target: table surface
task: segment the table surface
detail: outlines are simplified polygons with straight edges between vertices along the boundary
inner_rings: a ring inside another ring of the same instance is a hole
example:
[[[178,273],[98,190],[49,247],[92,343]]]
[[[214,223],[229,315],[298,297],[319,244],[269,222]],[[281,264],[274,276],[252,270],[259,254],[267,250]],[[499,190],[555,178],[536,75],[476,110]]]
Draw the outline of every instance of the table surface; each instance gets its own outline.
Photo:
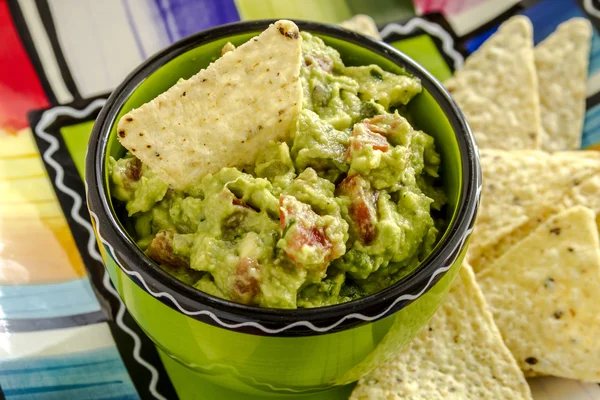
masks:
[[[178,39],[213,26],[240,20],[271,18],[295,18],[337,23],[358,14],[369,14],[377,23],[382,39],[417,60],[443,82],[505,19],[515,14],[525,14],[533,20],[535,44],[541,41],[563,21],[577,15],[589,18],[596,27],[600,27],[600,11],[591,0],[329,0],[102,0],[0,0],[0,194],[0,326],[0,398],[168,398],[187,397],[180,380],[168,375],[156,349],[127,313],[107,280],[95,243],[86,211],[82,179],[86,145],[93,122],[110,91],[144,59]],[[582,147],[600,149],[600,39],[594,28],[589,73],[587,108]],[[600,399],[600,386],[552,378],[538,378],[530,381],[536,399]]]

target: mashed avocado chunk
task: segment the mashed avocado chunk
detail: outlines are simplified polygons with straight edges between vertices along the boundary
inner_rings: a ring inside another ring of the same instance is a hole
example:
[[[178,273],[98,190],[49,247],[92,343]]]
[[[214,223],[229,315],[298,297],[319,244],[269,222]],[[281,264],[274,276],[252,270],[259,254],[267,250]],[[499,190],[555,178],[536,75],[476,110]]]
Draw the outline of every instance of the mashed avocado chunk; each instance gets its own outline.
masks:
[[[440,211],[446,201],[438,176],[440,160],[432,137],[414,127],[399,110],[421,91],[419,79],[406,75],[395,75],[376,66],[345,66],[338,52],[316,37],[304,32],[302,36],[303,63],[300,76],[304,94],[302,110],[291,124],[289,141],[272,142],[261,151],[254,164],[243,169],[228,167],[204,177],[189,190],[174,190],[131,153],[109,162],[111,194],[129,217],[130,232],[143,251],[166,271],[186,283],[209,294],[244,304],[275,308],[318,307],[342,303],[374,293],[392,284],[408,274],[431,252],[437,241],[439,226],[432,215]]]

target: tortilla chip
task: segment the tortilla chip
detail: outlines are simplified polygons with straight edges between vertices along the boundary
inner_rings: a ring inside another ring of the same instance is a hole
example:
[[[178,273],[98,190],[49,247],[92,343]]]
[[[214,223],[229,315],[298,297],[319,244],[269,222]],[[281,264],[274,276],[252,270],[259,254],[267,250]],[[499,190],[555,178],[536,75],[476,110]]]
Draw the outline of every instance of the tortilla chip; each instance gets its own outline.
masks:
[[[534,49],[535,61],[539,82],[539,86],[542,126],[542,149],[549,151],[576,150],[581,147],[581,140],[586,104],[586,87],[592,31],[591,23],[585,18],[574,18],[558,26],[557,30]]]
[[[235,50],[236,47],[231,42],[227,42],[223,47],[221,51],[221,55],[223,55],[227,53],[228,52]]]
[[[463,67],[447,82],[446,86],[462,110],[472,129],[479,147],[508,150],[527,149],[539,149],[540,145],[541,126],[538,84],[534,61],[533,50],[532,25],[527,17],[516,16],[501,25],[496,33],[489,38],[480,48],[467,59]]]
[[[369,36],[376,39],[381,40],[381,37],[374,21],[369,15],[359,14],[348,20],[341,22],[339,25],[344,28],[353,31],[357,32],[366,36]]]
[[[595,175],[581,182],[575,181],[571,190],[569,190],[560,202],[541,205],[539,209],[524,223],[518,226],[502,237],[496,242],[484,247],[480,250],[480,256],[472,260],[473,267],[478,271],[484,269],[486,265],[490,265],[513,246],[522,240],[540,225],[552,216],[572,207],[579,205],[592,209],[596,214],[597,223],[600,230],[600,175]]]
[[[258,153],[272,140],[286,139],[292,121],[300,111],[302,103],[302,87],[299,78],[301,58],[301,37],[297,26],[289,21],[283,20],[275,23],[262,33],[234,50],[227,52],[213,63],[189,79],[180,82],[148,103],[124,115],[118,123],[118,136],[123,145],[176,189],[187,189],[207,174],[217,172],[223,167],[242,166],[253,163]]]
[[[522,151],[482,150],[480,154],[483,173],[483,188],[480,206],[474,232],[470,241],[468,258],[476,272],[486,267],[485,257],[489,256],[488,251],[506,235],[530,222],[548,207],[555,207],[568,191],[593,175],[600,172],[600,152],[593,151],[559,152],[551,154],[541,151]],[[561,208],[549,212],[542,220]]]
[[[566,194],[561,203],[563,207],[572,207],[578,205],[584,206],[591,209],[598,215],[600,212],[600,175],[594,175],[589,178],[580,182],[576,182],[577,184]]]
[[[506,233],[502,234],[497,238],[498,235],[494,235],[497,239],[485,245],[478,243],[471,249],[469,247],[469,259],[472,264],[473,269],[478,272],[483,270],[492,264],[513,246],[521,241],[540,225],[554,215],[565,210],[561,203],[553,203],[551,204],[540,204],[538,210],[533,211],[533,215],[529,216],[521,223]],[[476,243],[479,240],[475,239]]]
[[[479,275],[478,280],[506,344],[526,374],[550,375],[586,381],[600,381],[600,314],[597,309],[600,302],[600,247],[594,212],[578,205],[550,219]]]
[[[352,400],[367,399],[520,399],[531,399],[531,394],[525,379],[516,362],[504,344],[470,267],[464,264],[445,301],[429,323],[405,349],[390,361],[360,380],[351,397]]]

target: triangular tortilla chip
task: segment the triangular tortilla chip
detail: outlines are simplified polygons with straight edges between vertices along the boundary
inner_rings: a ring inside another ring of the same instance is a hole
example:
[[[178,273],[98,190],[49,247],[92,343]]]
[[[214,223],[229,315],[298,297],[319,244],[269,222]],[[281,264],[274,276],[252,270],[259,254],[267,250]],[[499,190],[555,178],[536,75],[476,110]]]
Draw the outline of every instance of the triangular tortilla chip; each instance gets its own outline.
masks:
[[[600,247],[594,212],[578,205],[550,219],[501,257],[490,267],[477,276],[482,290],[489,304],[506,345],[526,374],[556,376],[586,381],[600,381],[600,314],[597,309],[600,302]]]
[[[542,123],[542,149],[549,151],[572,150],[578,150],[581,145],[581,139],[585,110],[587,77],[592,33],[591,23],[585,18],[574,18],[558,26],[555,32],[537,46],[534,51],[535,61],[539,82],[539,87]]]
[[[600,175],[595,174],[583,181],[573,180],[573,186],[563,197],[560,201],[556,202],[540,204],[538,209],[523,223],[504,235],[495,242],[479,248],[477,252],[479,256],[471,259],[474,269],[479,271],[490,265],[517,243],[527,236],[540,225],[553,216],[569,208],[579,205],[592,209],[597,215],[597,222],[600,228]],[[478,242],[477,238],[474,242]]]
[[[600,151],[559,152],[551,154],[541,151],[520,151],[482,150],[480,154],[483,173],[483,186],[481,202],[474,233],[470,242],[468,256],[476,273],[486,266],[484,261],[491,246],[495,246],[501,238],[536,217],[548,205],[553,206],[559,202],[571,188],[580,184],[587,178],[600,172]]]
[[[538,149],[540,145],[541,125],[537,75],[535,69],[533,51],[532,26],[528,18],[517,15],[501,25],[496,33],[491,36],[478,50],[467,59],[463,67],[447,82],[446,86],[462,110],[472,129],[478,144],[482,148],[487,148],[511,150],[515,149]]]
[[[360,380],[352,395],[350,400],[375,399],[501,399],[531,399],[531,394],[525,379],[516,362],[504,344],[472,271],[468,265],[463,265],[446,299],[429,323],[405,349],[391,360]]]
[[[224,167],[249,165],[253,163],[258,153],[272,140],[281,140],[287,137],[291,122],[300,111],[302,103],[302,87],[299,77],[301,58],[301,37],[297,26],[289,21],[282,20],[275,23],[257,37],[250,40],[234,50],[226,53],[206,68],[189,79],[178,83],[148,103],[124,115],[118,124],[118,136],[123,145],[176,189],[186,189],[208,173],[214,173]]]
[[[357,32],[364,35],[369,36],[376,39],[381,40],[381,37],[374,21],[370,16],[362,14],[358,14],[351,18],[340,23],[339,24],[340,26],[346,29]]]
[[[565,207],[572,207],[578,205],[584,206],[591,209],[597,214],[600,213],[600,174],[595,174],[589,178],[580,182],[580,183],[576,185],[566,194],[561,203]]]

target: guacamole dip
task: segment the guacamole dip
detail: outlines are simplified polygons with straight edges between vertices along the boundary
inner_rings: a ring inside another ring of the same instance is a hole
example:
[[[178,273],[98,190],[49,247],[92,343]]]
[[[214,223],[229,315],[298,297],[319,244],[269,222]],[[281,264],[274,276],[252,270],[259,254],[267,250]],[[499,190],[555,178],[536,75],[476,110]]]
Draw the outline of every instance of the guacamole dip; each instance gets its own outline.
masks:
[[[446,202],[438,177],[440,159],[432,137],[412,126],[403,108],[422,89],[419,80],[410,76],[392,74],[375,65],[345,66],[336,50],[325,45],[321,39],[304,32],[302,36],[302,64],[299,75],[303,90],[302,109],[292,121],[287,141],[272,141],[261,150],[254,164],[242,168],[226,167],[205,176],[186,190],[175,189],[129,151],[122,159],[109,159],[111,195],[124,210],[127,227],[141,249],[163,269],[189,285],[212,295],[244,304],[275,308],[320,307],[353,300],[376,292],[394,283],[411,271],[430,253],[438,238],[440,228],[433,217]]]

